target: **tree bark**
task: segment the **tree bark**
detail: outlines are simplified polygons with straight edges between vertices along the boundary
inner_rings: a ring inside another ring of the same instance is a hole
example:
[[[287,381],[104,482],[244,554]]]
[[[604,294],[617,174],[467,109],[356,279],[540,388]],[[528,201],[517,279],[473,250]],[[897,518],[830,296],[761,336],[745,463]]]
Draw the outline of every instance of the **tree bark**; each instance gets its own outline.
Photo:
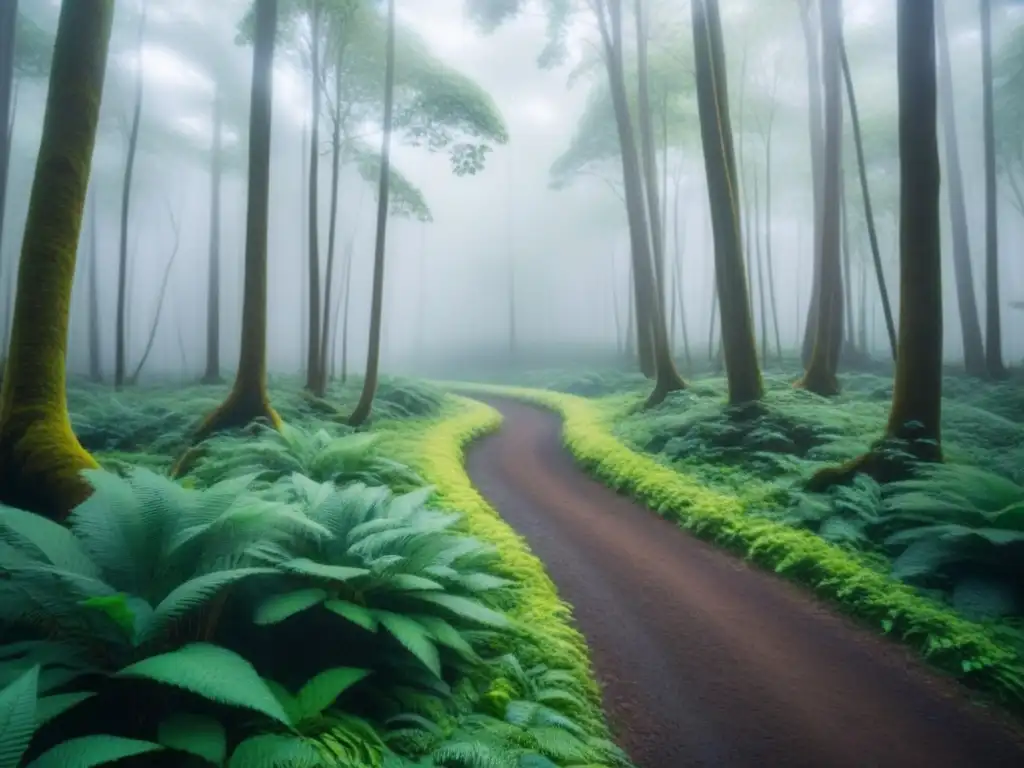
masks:
[[[267,342],[267,246],[273,90],[273,68],[278,9],[278,0],[255,0],[255,26],[249,124],[248,179],[241,338],[239,361],[233,387],[224,403],[211,413],[193,436],[195,443],[218,431],[242,427],[258,419],[264,419],[275,428],[280,428],[281,420],[269,402],[266,378]],[[185,454],[175,469],[176,476],[187,469],[189,454]]]
[[[211,150],[211,170],[210,233],[208,263],[207,307],[206,328],[206,356],[205,369],[202,382],[206,384],[221,383],[220,366],[220,296],[221,292],[220,267],[221,215],[222,149],[222,104],[221,87],[218,81],[214,97],[212,122],[213,128],[213,138]]]
[[[102,381],[102,344],[99,299],[98,261],[99,257],[98,238],[97,194],[95,188],[87,201],[89,212],[89,265],[88,280],[89,304],[88,331],[89,353],[89,374],[90,380],[97,383]]]
[[[71,428],[66,395],[66,356],[70,301],[78,245],[103,92],[113,14],[113,0],[78,0],[61,4],[35,174],[29,197],[29,206],[22,243],[11,343],[0,395],[0,503],[36,512],[52,519],[63,520],[72,509],[91,494],[91,487],[80,472],[98,465],[82,447]]]
[[[877,283],[893,360],[897,359],[897,338],[892,309],[885,279],[872,203],[869,190],[857,102],[844,40],[840,38],[840,54],[851,120],[866,221]]]
[[[1002,358],[1001,315],[999,279],[998,216],[998,185],[996,164],[993,95],[991,0],[980,0],[980,16],[982,51],[982,74],[986,207],[986,331],[985,358],[987,375],[992,378],[1002,378],[1007,374]]]
[[[360,398],[348,421],[349,426],[358,427],[365,423],[370,414],[379,378],[380,340],[383,312],[383,301],[389,192],[391,146],[394,102],[396,42],[395,0],[388,0],[384,108],[376,232],[370,325],[366,368]]]
[[[946,162],[945,166],[952,242],[952,252],[962,336],[965,369],[969,375],[985,376],[985,357],[974,285],[968,221],[961,171],[951,63],[943,0],[935,5],[934,21],[937,37],[939,107],[942,123]]]
[[[736,405],[759,400],[763,394],[763,384],[759,368],[751,318],[743,256],[738,204],[735,194],[737,179],[735,158],[728,106],[728,93],[721,23],[717,0],[694,0],[691,6],[699,116],[715,242],[715,275],[730,403]]]
[[[318,231],[319,141],[319,128],[321,109],[321,59],[320,52],[321,30],[321,0],[311,0],[311,87],[312,91],[308,183],[308,266],[309,274],[308,297],[308,344],[306,366],[306,389],[315,392],[320,380],[320,326],[321,320],[319,238]]]
[[[819,253],[819,275],[815,315],[814,344],[810,362],[803,377],[797,385],[823,396],[831,396],[840,392],[837,374],[843,335],[843,286],[841,260],[841,204],[842,102],[840,86],[840,65],[838,53],[838,43],[842,22],[842,0],[822,0],[820,8],[824,92],[825,140],[823,169],[823,193]]]
[[[122,188],[120,227],[120,241],[118,271],[118,283],[115,328],[115,368],[114,387],[119,390],[125,385],[127,376],[126,358],[127,352],[127,320],[126,315],[128,268],[128,231],[130,216],[131,190],[138,143],[143,97],[142,50],[145,26],[145,5],[138,32],[136,51],[139,64],[134,95],[134,105],[128,142],[126,162]]]

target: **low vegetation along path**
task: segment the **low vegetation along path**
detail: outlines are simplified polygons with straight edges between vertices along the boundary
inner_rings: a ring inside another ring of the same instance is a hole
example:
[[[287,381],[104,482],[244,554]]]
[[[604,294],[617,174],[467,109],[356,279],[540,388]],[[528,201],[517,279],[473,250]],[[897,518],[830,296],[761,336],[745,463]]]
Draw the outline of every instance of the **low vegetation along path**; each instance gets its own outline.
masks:
[[[906,651],[828,610],[792,585],[709,546],[586,476],[561,444],[559,419],[553,414],[510,401],[482,398],[502,411],[506,420],[499,432],[482,440],[469,451],[468,470],[475,485],[542,559],[588,641],[607,712],[618,741],[640,768],[699,766],[909,768],[1024,766],[1024,747],[1000,716],[968,702],[956,686],[925,671]]]

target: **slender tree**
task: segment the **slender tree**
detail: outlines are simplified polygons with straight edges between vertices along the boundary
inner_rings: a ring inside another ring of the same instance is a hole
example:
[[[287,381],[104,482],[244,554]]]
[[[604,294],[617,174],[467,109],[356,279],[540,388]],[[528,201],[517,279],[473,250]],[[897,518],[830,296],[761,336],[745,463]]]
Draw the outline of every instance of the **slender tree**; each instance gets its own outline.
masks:
[[[954,99],[954,89],[948,32],[945,21],[944,0],[938,0],[935,10],[935,25],[937,36],[939,105],[946,161],[945,165],[947,193],[952,241],[952,256],[961,327],[965,368],[968,374],[978,376],[985,375],[985,354],[975,292],[969,233],[969,227],[960,159],[957,121]]]
[[[0,503],[34,511],[53,519],[62,519],[92,491],[80,471],[98,466],[74,436],[67,408],[65,363],[70,303],[83,210],[86,198],[103,90],[113,12],[113,0],[78,0],[61,4],[39,149],[22,245],[9,356],[0,396]]]
[[[249,129],[247,210],[240,356],[233,387],[225,401],[209,415],[192,438],[198,443],[214,432],[244,426],[257,419],[264,419],[278,429],[281,420],[270,404],[266,386],[267,288],[267,225],[269,213],[269,191],[274,55],[278,8],[278,0],[255,0],[255,22]],[[176,470],[179,475],[187,466],[187,454]]]
[[[221,186],[223,170],[222,132],[222,99],[221,86],[219,82],[215,87],[213,103],[212,124],[213,133],[210,158],[210,230],[209,234],[205,369],[202,381],[207,384],[220,383],[220,306],[221,284],[220,278],[221,210]]]
[[[731,404],[740,404],[759,400],[764,392],[758,362],[744,265],[737,193],[737,173],[729,115],[725,57],[720,15],[717,0],[694,0],[691,5],[699,116],[714,236],[716,293],[722,330],[722,342]]]
[[[319,178],[319,133],[322,97],[321,80],[322,76],[321,37],[321,0],[310,0],[311,50],[311,65],[310,69],[312,102],[310,129],[307,218],[308,237],[308,343],[306,365],[306,389],[316,392],[320,379],[320,340],[321,302],[319,242],[319,206],[318,202]]]
[[[999,278],[998,217],[998,183],[996,159],[993,93],[991,0],[980,0],[980,15],[982,58],[982,77],[985,171],[986,207],[986,335],[985,359],[987,374],[993,378],[1002,378],[1006,373],[1002,355]]]
[[[797,385],[821,395],[827,396],[839,393],[837,373],[843,337],[843,280],[841,262],[841,205],[840,198],[841,186],[842,101],[838,44],[842,21],[842,0],[822,0],[820,7],[822,54],[824,85],[825,146],[824,150],[822,216],[820,231],[821,243],[817,248],[819,267],[813,350],[805,374]]]
[[[88,332],[89,354],[89,377],[92,382],[102,382],[102,339],[100,317],[98,262],[99,256],[97,211],[98,207],[97,194],[94,187],[87,201],[89,213],[88,297],[89,301]]]
[[[381,154],[373,280],[372,287],[370,328],[366,368],[360,397],[348,421],[351,426],[361,426],[370,415],[379,377],[380,343],[383,309],[384,278],[389,195],[390,169],[395,83],[395,54],[396,40],[395,0],[388,0],[383,131]]]

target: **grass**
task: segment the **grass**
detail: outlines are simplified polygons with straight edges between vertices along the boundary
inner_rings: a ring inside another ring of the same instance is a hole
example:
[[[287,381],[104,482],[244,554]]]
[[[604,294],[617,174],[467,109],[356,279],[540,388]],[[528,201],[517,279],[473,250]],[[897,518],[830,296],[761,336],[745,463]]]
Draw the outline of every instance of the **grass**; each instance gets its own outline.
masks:
[[[338,388],[321,401],[302,394],[296,381],[278,381],[271,394],[288,427],[281,434],[260,426],[213,437],[180,483],[163,475],[195,424],[224,394],[220,387],[130,389],[118,394],[97,386],[71,387],[72,419],[81,440],[106,466],[88,476],[96,492],[72,514],[68,529],[14,509],[0,509],[0,565],[7,576],[0,588],[0,721],[18,724],[0,735],[0,752],[17,766],[39,757],[58,762],[73,752],[83,765],[115,760],[151,768],[195,762],[238,768],[302,765],[431,768],[628,766],[628,760],[610,740],[585,645],[538,559],[474,490],[462,465],[465,444],[500,423],[498,412],[415,381],[386,382],[371,430],[355,433],[341,422],[359,390]]]
[[[935,666],[1016,711],[1024,711],[1024,655],[1012,621],[975,620],[943,591],[923,589],[893,571],[892,542],[886,537],[859,546],[848,540],[831,540],[807,518],[794,517],[793,510],[808,501],[799,481],[816,468],[857,454],[881,433],[888,406],[885,380],[874,376],[845,376],[846,394],[830,402],[791,388],[792,376],[769,376],[765,407],[742,417],[724,407],[724,382],[712,378],[695,381],[689,391],[672,395],[664,405],[646,412],[639,410],[645,390],[637,377],[617,375],[605,387],[591,377],[560,376],[556,385],[566,389],[613,393],[594,399],[549,390],[474,385],[468,388],[513,396],[553,409],[564,417],[564,442],[580,463],[604,483],[629,495],[698,536],[744,556],[799,583],[880,631],[902,640]],[[1008,486],[1000,497],[988,491],[989,516],[1023,508],[1024,493],[1013,499],[1014,479],[1021,470],[1022,424],[1010,419],[1021,394],[1010,383],[988,389],[955,381],[947,389],[955,401],[947,410],[947,450],[952,468],[975,460],[1001,471]],[[904,522],[901,531],[920,529],[936,520],[927,510],[945,503],[940,496],[921,498],[921,489],[903,488],[890,500],[882,489],[855,489],[853,505],[869,500],[881,517]],[[839,494],[816,502],[830,510],[829,519],[852,500]],[[972,585],[975,602],[996,604],[991,587]],[[997,542],[1012,545],[1001,554],[1012,559],[1018,537],[1011,527]],[[962,553],[976,555],[978,530],[968,530]],[[940,530],[930,540],[945,554],[952,530]],[[914,516],[903,505],[913,491],[925,513]],[[944,504],[962,512],[970,503],[961,497]],[[939,484],[933,479],[928,487],[937,495]],[[952,564],[964,566],[964,554]]]

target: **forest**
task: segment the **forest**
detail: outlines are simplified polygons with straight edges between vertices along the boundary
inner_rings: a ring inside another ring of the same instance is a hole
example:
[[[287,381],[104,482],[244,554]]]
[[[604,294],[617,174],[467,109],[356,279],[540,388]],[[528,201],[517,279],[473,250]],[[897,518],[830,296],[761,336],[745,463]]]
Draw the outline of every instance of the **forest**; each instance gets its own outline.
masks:
[[[203,768],[681,768],[685,766],[1024,766],[1024,334],[1024,68],[1024,2],[1016,0],[63,0],[0,1],[0,366],[0,768]]]

